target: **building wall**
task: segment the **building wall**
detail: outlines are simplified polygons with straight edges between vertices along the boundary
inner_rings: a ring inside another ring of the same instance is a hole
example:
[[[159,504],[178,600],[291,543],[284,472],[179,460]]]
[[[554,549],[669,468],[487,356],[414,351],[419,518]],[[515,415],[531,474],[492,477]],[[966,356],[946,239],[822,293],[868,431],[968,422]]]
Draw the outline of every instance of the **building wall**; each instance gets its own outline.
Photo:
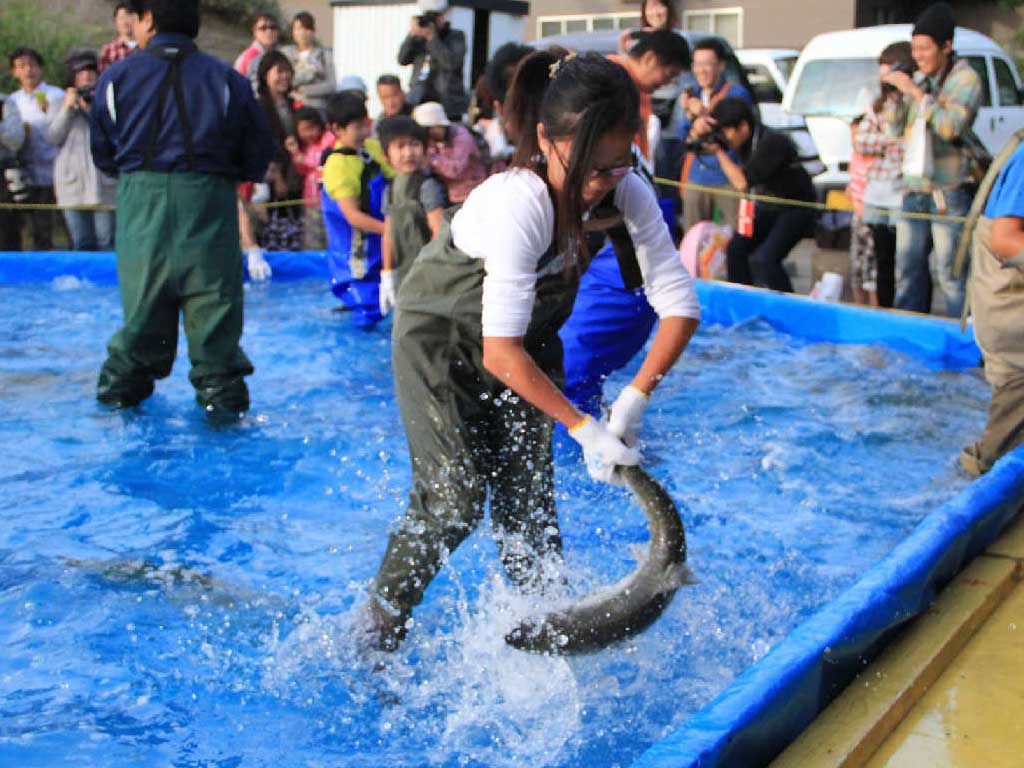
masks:
[[[640,0],[530,0],[530,13],[525,19],[524,40],[533,40],[540,36],[537,21],[540,16],[590,16],[606,14],[627,14],[638,17],[640,12]]]
[[[287,30],[291,20],[295,14],[301,11],[306,11],[313,15],[316,23],[318,38],[323,45],[330,47],[334,39],[334,13],[329,0],[279,0],[279,5],[282,11],[283,18],[280,20]]]
[[[727,9],[742,8],[742,31],[738,43],[739,47],[775,47],[800,48],[814,35],[822,32],[848,29],[854,26],[856,0],[829,0],[822,2],[814,0],[682,0],[682,13]]]

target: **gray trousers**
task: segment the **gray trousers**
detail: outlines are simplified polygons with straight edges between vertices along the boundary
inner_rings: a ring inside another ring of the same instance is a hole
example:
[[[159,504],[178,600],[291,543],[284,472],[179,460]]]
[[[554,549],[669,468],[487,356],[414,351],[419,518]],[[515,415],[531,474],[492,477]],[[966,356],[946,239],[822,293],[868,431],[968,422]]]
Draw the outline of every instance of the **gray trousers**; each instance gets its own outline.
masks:
[[[717,205],[721,212],[722,218],[721,222],[735,230],[738,224],[738,214],[739,198],[725,195],[715,195],[710,192],[686,189],[683,194],[683,219],[684,233],[688,231],[699,222],[713,220],[713,208]],[[727,185],[721,189],[732,191],[731,187]]]
[[[551,419],[514,394],[484,369],[482,357],[481,300],[484,263],[452,248],[446,222],[437,238],[421,252],[400,287],[393,326],[392,359],[397,395],[412,462],[413,485],[407,511],[392,532],[382,564],[371,588],[371,611],[388,648],[404,636],[404,623],[445,560],[481,522],[489,495],[492,523],[501,559],[511,582],[523,587],[540,586],[547,582],[542,563],[545,554],[560,554],[561,543],[554,497]],[[574,291],[557,278],[538,282],[533,320],[523,345],[544,372],[560,383],[562,379],[562,347],[556,331],[571,309]]]

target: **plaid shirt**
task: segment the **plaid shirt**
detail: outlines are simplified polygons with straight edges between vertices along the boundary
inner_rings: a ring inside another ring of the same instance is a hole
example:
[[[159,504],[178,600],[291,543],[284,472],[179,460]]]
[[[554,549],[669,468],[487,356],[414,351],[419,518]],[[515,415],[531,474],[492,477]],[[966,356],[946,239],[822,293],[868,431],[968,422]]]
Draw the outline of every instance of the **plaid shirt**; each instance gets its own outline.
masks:
[[[106,44],[101,48],[99,58],[99,71],[102,72],[112,64],[125,58],[136,50],[136,47],[130,45],[125,40],[117,39]]]
[[[888,128],[884,113],[869,111],[865,115],[854,134],[853,146],[856,151],[874,158],[867,172],[867,180],[878,180],[899,179],[902,174],[902,167],[904,156],[904,147],[902,142],[894,142]]]
[[[955,143],[972,125],[982,100],[982,84],[977,74],[966,60],[958,58],[940,88],[938,77],[927,77],[918,72],[914,81],[927,93],[920,101],[904,96],[897,104],[887,103],[886,116],[890,122],[890,130],[893,135],[908,137],[919,114],[923,114],[932,135],[933,169],[931,178],[904,177],[905,187],[912,192],[929,192],[933,189],[949,189],[961,186],[968,178],[969,160],[966,150]]]

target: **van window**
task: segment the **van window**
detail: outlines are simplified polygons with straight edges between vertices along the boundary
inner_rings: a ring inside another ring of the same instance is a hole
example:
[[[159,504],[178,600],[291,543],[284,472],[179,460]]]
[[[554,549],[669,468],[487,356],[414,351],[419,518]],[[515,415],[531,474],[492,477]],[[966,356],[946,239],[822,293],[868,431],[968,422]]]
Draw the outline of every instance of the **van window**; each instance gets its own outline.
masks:
[[[999,58],[993,58],[998,96],[1000,106],[1021,106],[1021,96],[1009,65],[1003,60]]]
[[[797,56],[786,56],[777,58],[775,60],[776,65],[787,82],[791,75],[798,58]]]
[[[982,84],[982,99],[980,105],[983,108],[992,106],[991,92],[988,72],[986,60],[985,56],[969,56],[965,57],[970,65],[978,75]]]
[[[852,117],[856,114],[859,94],[866,88],[874,88],[878,80],[878,64],[875,58],[811,60],[803,68],[793,96],[792,113],[805,115]]]
[[[754,100],[760,103],[781,103],[782,95],[767,67],[760,65],[749,65],[744,67],[749,82],[752,88]]]

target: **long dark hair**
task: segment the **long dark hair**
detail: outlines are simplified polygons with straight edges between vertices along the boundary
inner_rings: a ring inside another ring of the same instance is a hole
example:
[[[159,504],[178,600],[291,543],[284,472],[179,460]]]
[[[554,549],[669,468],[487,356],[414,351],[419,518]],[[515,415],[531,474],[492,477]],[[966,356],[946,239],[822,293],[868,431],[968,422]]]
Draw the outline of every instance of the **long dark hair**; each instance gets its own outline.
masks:
[[[910,42],[900,41],[891,44],[882,50],[878,60],[879,65],[885,64],[890,66],[901,65],[907,72],[912,74],[917,68],[912,55],[912,47]],[[886,96],[886,90],[884,87],[881,94],[877,97],[872,106],[873,112],[880,113],[884,107]]]
[[[281,51],[274,50],[264,53],[260,60],[257,72],[257,89],[258,99],[268,119],[272,131],[278,143],[282,146],[285,139],[288,135],[278,113],[274,95],[270,93],[267,78],[270,70],[277,66],[282,66],[288,69],[294,76],[294,69],[289,59]],[[294,117],[294,106],[291,99],[286,99],[288,106]]]
[[[516,147],[511,166],[530,169],[546,180],[545,160],[538,143],[537,124],[543,125],[546,137],[550,140],[572,137],[573,141],[562,191],[555,195],[556,227],[556,245],[565,256],[567,273],[575,271],[585,247],[582,218],[584,214],[583,191],[592,170],[592,156],[599,141],[607,134],[618,131],[634,134],[640,129],[639,98],[637,90],[626,70],[596,52],[567,57],[558,49],[538,51],[523,59],[516,70],[505,101],[506,131]]]

